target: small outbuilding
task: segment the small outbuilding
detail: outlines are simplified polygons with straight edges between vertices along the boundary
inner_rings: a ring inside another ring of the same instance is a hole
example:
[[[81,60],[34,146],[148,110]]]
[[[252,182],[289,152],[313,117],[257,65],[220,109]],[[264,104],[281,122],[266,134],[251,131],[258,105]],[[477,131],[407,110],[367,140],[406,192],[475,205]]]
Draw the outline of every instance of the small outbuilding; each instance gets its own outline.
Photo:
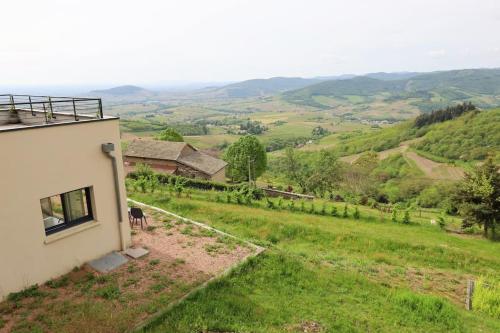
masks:
[[[127,173],[134,171],[137,164],[142,163],[149,165],[154,171],[164,173],[172,174],[192,178],[196,178],[221,182],[225,182],[225,170],[227,163],[220,159],[211,156],[198,150],[190,144],[183,142],[175,142],[155,140],[148,140],[138,139],[130,142],[124,154],[124,159],[125,169]]]

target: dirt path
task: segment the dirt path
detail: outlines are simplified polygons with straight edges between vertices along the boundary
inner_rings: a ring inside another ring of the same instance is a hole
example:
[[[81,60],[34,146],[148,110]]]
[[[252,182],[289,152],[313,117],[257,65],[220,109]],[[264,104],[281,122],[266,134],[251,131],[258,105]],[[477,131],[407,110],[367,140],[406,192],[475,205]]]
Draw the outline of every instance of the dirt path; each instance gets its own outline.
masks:
[[[459,180],[463,178],[464,172],[461,168],[453,166],[443,163],[439,163],[426,158],[421,156],[414,152],[410,151],[403,153],[405,157],[410,159],[424,172],[426,176],[432,179],[441,180]]]
[[[437,180],[458,180],[463,178],[464,172],[461,168],[443,163],[436,162],[424,157],[423,157],[412,151],[408,151],[410,145],[420,139],[414,139],[412,140],[404,141],[398,147],[382,151],[377,154],[380,161],[394,154],[401,153],[404,157],[413,161],[418,168],[429,178]],[[361,153],[342,157],[339,160],[350,164],[354,163],[361,155]]]

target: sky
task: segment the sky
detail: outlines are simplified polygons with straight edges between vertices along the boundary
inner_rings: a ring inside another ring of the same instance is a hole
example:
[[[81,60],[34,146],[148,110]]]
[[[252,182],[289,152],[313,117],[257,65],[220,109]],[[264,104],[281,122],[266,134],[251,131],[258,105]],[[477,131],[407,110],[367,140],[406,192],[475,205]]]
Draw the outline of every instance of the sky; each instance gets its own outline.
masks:
[[[117,0],[9,0],[2,3],[0,55],[0,85],[93,85],[100,86],[124,84],[146,85],[195,82],[218,82],[282,76],[310,77],[387,71],[425,71],[487,67],[500,67],[500,1],[496,0],[299,0]]]

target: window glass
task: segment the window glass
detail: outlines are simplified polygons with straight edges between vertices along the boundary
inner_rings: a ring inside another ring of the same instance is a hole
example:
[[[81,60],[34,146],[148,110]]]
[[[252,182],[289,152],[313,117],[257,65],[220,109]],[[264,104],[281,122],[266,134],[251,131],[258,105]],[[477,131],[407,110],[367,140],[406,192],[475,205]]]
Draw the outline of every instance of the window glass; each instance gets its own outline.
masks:
[[[45,230],[47,234],[66,229],[66,228],[80,224],[89,221],[93,219],[92,210],[90,200],[90,188],[84,188],[45,198],[40,200],[41,208]]]
[[[85,191],[80,189],[75,191],[69,192],[64,194],[65,204],[67,208],[68,216],[68,220],[75,220],[83,217],[88,215],[87,205]]]

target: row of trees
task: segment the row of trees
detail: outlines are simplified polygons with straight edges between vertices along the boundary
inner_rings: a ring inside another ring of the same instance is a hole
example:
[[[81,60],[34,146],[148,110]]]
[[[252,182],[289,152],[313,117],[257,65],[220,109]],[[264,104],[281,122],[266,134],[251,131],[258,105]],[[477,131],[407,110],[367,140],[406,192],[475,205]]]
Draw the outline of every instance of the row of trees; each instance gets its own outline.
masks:
[[[422,114],[416,117],[414,124],[414,126],[419,128],[425,126],[435,123],[442,122],[456,118],[460,116],[466,112],[476,110],[476,108],[471,102],[460,104],[454,106],[448,107],[444,109],[437,110],[427,114]]]

